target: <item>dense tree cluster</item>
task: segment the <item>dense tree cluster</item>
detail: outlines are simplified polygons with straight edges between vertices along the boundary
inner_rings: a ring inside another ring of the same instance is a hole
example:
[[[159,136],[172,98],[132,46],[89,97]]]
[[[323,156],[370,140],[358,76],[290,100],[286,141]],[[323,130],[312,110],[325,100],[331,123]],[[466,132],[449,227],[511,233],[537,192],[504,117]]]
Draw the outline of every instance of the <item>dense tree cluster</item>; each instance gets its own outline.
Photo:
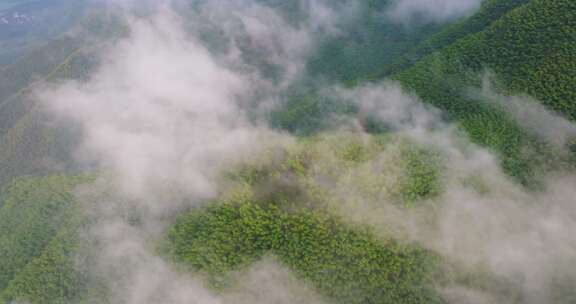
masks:
[[[239,204],[217,204],[181,217],[169,233],[170,251],[175,260],[189,265],[191,269],[207,274],[214,285],[219,288],[226,288],[226,275],[235,270],[240,270],[268,254],[272,254],[284,265],[289,268],[300,278],[311,284],[323,295],[338,303],[444,303],[434,291],[433,278],[436,258],[432,253],[412,245],[390,240],[383,241],[364,231],[348,227],[334,218],[321,213],[309,212],[288,213],[275,207],[246,202]]]
[[[443,194],[443,158],[433,148],[415,144],[390,133],[380,121],[367,119],[365,129],[369,134],[316,134],[338,124],[338,119],[356,115],[360,109],[346,101],[326,97],[317,89],[328,83],[352,87],[390,77],[418,95],[422,101],[438,108],[475,143],[491,149],[500,158],[503,169],[526,187],[537,186],[539,174],[548,170],[573,168],[575,162],[520,126],[503,107],[485,101],[479,92],[489,71],[496,92],[503,95],[528,94],[542,102],[547,108],[576,122],[576,0],[485,0],[479,13],[446,25],[428,25],[409,28],[381,20],[382,10],[390,3],[386,0],[362,1],[359,18],[341,26],[342,34],[319,42],[319,50],[306,65],[310,79],[323,79],[318,83],[298,83],[284,95],[284,104],[269,115],[270,124],[299,136],[296,144],[231,170],[222,179],[227,188],[218,201],[180,216],[169,230],[163,249],[177,263],[205,276],[216,291],[224,291],[233,284],[233,274],[270,255],[325,297],[337,303],[444,303],[434,287],[448,280],[466,286],[505,290],[506,299],[513,303],[522,303],[517,287],[480,271],[466,272],[417,245],[386,237],[343,217],[345,202],[393,203],[395,208],[409,212],[425,206]],[[95,65],[94,59],[81,51],[79,41],[63,38],[50,42],[41,49],[44,54],[32,53],[17,64],[0,69],[0,187],[0,225],[0,242],[0,302],[23,301],[31,303],[81,303],[86,297],[89,278],[74,262],[80,246],[78,234],[85,222],[72,195],[73,188],[91,179],[86,177],[69,175],[17,178],[62,169],[55,160],[67,158],[74,136],[63,132],[63,128],[46,128],[45,119],[32,101],[24,98],[27,88],[38,78],[50,81],[66,78],[84,78]],[[290,19],[298,20],[302,11],[296,1],[262,0],[277,8]],[[119,35],[123,25],[106,26],[99,23],[98,17],[88,17],[85,21],[103,35]],[[557,294],[562,295],[559,304],[572,295],[564,286]],[[340,0],[332,5],[347,4],[349,0]],[[349,197],[336,192],[344,188]]]
[[[0,200],[0,231],[9,232],[0,234],[0,295],[0,302],[5,303],[14,300],[24,300],[34,303],[69,303],[75,300],[82,289],[82,278],[75,267],[73,255],[78,244],[76,239],[81,220],[72,192],[75,186],[88,181],[88,177],[60,176],[49,176],[18,179],[2,189]]]
[[[473,141],[494,150],[501,157],[503,169],[528,186],[534,178],[535,171],[542,170],[548,165],[545,160],[558,158],[540,140],[519,127],[504,110],[482,101],[482,97],[470,96],[469,90],[481,87],[485,70],[494,73],[495,86],[502,94],[529,94],[540,100],[551,109],[559,112],[571,119],[576,115],[574,89],[576,82],[574,66],[576,50],[575,24],[576,4],[572,1],[534,1],[510,2],[514,9],[505,5],[493,5],[510,1],[490,2],[478,16],[491,21],[484,29],[477,31],[475,24],[483,24],[473,17],[456,28],[472,31],[467,35],[462,35],[461,31],[449,29],[432,39],[432,45],[451,39],[443,38],[455,34],[462,37],[442,49],[433,51],[418,61],[411,67],[394,76],[408,88],[415,91],[424,102],[430,103],[443,110],[465,130]],[[508,12],[500,17],[501,9]],[[492,11],[491,7],[501,8]],[[470,21],[473,25],[467,26]]]

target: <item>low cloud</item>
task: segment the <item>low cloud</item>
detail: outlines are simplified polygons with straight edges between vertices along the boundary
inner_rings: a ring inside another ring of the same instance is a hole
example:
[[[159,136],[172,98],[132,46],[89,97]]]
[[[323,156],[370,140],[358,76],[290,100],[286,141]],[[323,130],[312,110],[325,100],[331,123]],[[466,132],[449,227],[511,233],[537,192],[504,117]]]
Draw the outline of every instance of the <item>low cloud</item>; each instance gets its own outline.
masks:
[[[416,97],[406,93],[399,84],[391,82],[387,82],[376,85],[363,86],[353,89],[348,89],[338,88],[328,94],[332,94],[339,98],[349,101],[358,105],[359,111],[359,119],[375,118],[379,121],[384,124],[387,129],[395,132],[408,130],[418,132],[424,132],[439,128],[445,124],[441,118],[441,112],[437,109],[427,106]]]
[[[472,14],[480,8],[482,0],[396,0],[385,14],[393,21],[401,24],[424,23],[429,22],[440,23],[449,21]]]
[[[266,106],[272,106],[279,95],[301,76],[306,58],[314,48],[316,31],[334,33],[338,14],[321,1],[312,1],[312,16],[321,16],[316,21],[298,25],[289,23],[275,10],[252,1],[227,4],[209,1],[200,3],[190,24],[164,4],[157,7],[152,17],[127,17],[129,35],[105,51],[100,68],[86,81],[70,81],[44,89],[36,94],[57,116],[74,121],[81,126],[84,141],[78,153],[80,159],[98,164],[104,178],[92,190],[110,195],[93,201],[91,191],[79,193],[79,198],[87,203],[90,215],[97,219],[86,236],[96,242],[97,272],[108,281],[113,303],[264,303],[273,301],[279,303],[320,302],[305,286],[298,285],[284,269],[271,262],[256,265],[246,276],[245,285],[228,296],[215,295],[192,277],[175,270],[171,264],[160,257],[154,246],[167,224],[166,218],[182,208],[194,207],[221,194],[218,179],[223,170],[252,157],[260,151],[294,141],[290,136],[272,131],[256,119],[249,119],[250,100],[258,100]],[[343,207],[342,214],[352,222],[367,224],[398,237],[405,237],[437,252],[450,261],[456,261],[472,268],[478,265],[518,286],[526,303],[548,303],[557,279],[567,282],[576,277],[572,267],[576,249],[576,209],[571,202],[575,194],[573,176],[550,176],[545,192],[533,193],[512,182],[499,168],[497,159],[488,151],[472,144],[453,126],[443,121],[439,111],[423,105],[416,97],[405,93],[397,84],[384,83],[352,89],[329,89],[323,94],[356,102],[360,112],[355,125],[362,127],[364,115],[374,116],[397,135],[440,152],[445,160],[441,179],[446,187],[430,206],[414,211],[401,208],[382,198],[369,200],[359,196],[347,182],[362,182],[351,178],[364,173],[342,175],[343,181],[331,189],[336,196],[351,203]],[[468,14],[479,7],[480,1],[406,1],[398,1],[388,13],[397,22],[410,22],[415,18],[441,23]],[[572,127],[539,109],[521,112],[524,106],[513,102],[510,110],[521,121],[534,121],[556,127],[542,131],[542,136],[563,144],[573,133]],[[484,290],[456,282],[442,291],[455,302],[475,303],[503,298],[496,290]],[[383,174],[401,174],[395,157],[402,151],[393,149],[381,152],[379,166],[364,165],[361,170]],[[202,34],[215,30],[221,34],[225,47],[215,52]],[[282,72],[276,81],[269,80],[260,68],[268,65],[278,66]],[[359,128],[355,128],[359,138],[370,137]]]
[[[500,94],[493,88],[492,82],[490,74],[484,76],[482,90],[478,93],[472,95],[483,101],[491,103],[505,110],[514,120],[517,124],[537,136],[542,140],[559,148],[565,148],[567,144],[573,144],[576,140],[576,125],[559,114],[552,111],[545,106],[539,101],[529,96],[508,96]]]
[[[304,284],[293,274],[285,267],[282,266],[271,258],[267,257],[251,266],[248,270],[237,274],[239,283],[235,288],[223,296],[223,304],[249,304],[258,303],[293,304],[297,303],[318,304],[326,303],[323,299],[316,294],[310,287]]]
[[[399,86],[390,82],[351,90],[345,89],[339,93],[356,102],[360,108],[393,127],[394,132],[441,154],[443,161],[441,177],[443,190],[430,204],[422,201],[422,207],[411,210],[399,206],[386,197],[354,196],[358,193],[354,180],[338,183],[338,189],[326,189],[353,203],[339,206],[343,216],[360,224],[369,224],[385,235],[409,239],[431,249],[466,271],[488,273],[494,280],[503,280],[492,287],[468,285],[457,280],[444,288],[442,292],[451,303],[513,303],[513,297],[520,297],[523,303],[560,303],[573,296],[571,285],[576,281],[576,270],[571,266],[576,260],[576,237],[570,232],[576,230],[576,207],[572,202],[576,192],[573,186],[576,176],[570,173],[543,176],[544,190],[536,192],[519,185],[503,172],[496,157],[487,150],[472,143],[450,124],[442,120],[437,110],[423,106],[417,97],[404,93]],[[499,102],[513,103],[505,106],[524,128],[532,129],[541,126],[540,136],[554,143],[563,143],[572,135],[573,125],[535,104],[526,104],[526,98],[503,98],[499,97]],[[364,170],[381,170],[391,178],[401,176],[402,172],[397,170],[397,161],[385,161],[399,151],[386,147],[374,162],[340,175],[362,177]],[[378,175],[372,172],[374,182]],[[556,126],[549,131],[547,126]]]
[[[69,81],[38,92],[37,96],[57,116],[71,120],[81,126],[83,142],[78,154],[80,160],[97,163],[103,175],[101,193],[112,193],[109,197],[90,201],[91,196],[79,194],[79,199],[86,202],[89,216],[98,219],[85,235],[96,244],[92,251],[96,255],[95,272],[106,281],[112,303],[220,303],[218,298],[189,276],[176,272],[149,244],[158,240],[165,224],[165,217],[186,206],[192,206],[218,195],[217,180],[221,170],[269,144],[287,139],[247,119],[246,111],[239,101],[253,93],[254,87],[261,84],[259,79],[228,66],[226,58],[213,55],[200,41],[184,29],[183,20],[166,6],[160,6],[152,17],[128,17],[129,35],[105,51],[100,68],[86,81]]]
[[[217,193],[210,180],[217,170],[252,148],[266,132],[247,122],[244,110],[236,102],[238,96],[249,95],[253,84],[247,78],[220,65],[204,46],[186,35],[181,29],[176,15],[167,12],[153,20],[132,20],[130,25],[131,33],[129,38],[120,42],[106,53],[103,66],[86,82],[70,82],[39,94],[40,98],[47,101],[53,111],[82,125],[84,135],[83,156],[96,159],[104,170],[110,170],[112,174],[121,184],[120,188],[133,198],[148,199],[156,193],[164,193],[171,188],[196,197],[208,197]]]

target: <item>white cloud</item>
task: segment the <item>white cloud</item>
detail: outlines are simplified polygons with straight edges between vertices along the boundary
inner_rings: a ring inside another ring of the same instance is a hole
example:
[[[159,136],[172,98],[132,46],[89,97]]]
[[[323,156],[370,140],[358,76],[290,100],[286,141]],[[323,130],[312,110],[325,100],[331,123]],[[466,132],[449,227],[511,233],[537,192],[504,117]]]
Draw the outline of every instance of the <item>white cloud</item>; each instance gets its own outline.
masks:
[[[390,8],[387,12],[387,16],[392,20],[399,23],[409,24],[415,22],[443,22],[448,21],[471,14],[480,7],[482,0],[397,0]]]
[[[194,31],[199,25],[194,23],[189,31],[179,16],[164,6],[154,18],[129,19],[130,35],[110,48],[103,57],[102,66],[85,82],[72,81],[38,92],[37,96],[56,114],[81,124],[85,141],[79,154],[99,163],[121,194],[97,202],[92,214],[99,219],[89,234],[98,241],[98,267],[109,280],[115,303],[219,303],[233,300],[216,296],[191,277],[180,273],[160,257],[150,244],[157,240],[165,225],[164,216],[179,209],[182,205],[189,206],[219,195],[218,177],[222,170],[266,147],[292,140],[285,135],[275,133],[249,120],[241,101],[253,97],[255,92],[278,93],[301,73],[304,62],[314,44],[314,30],[330,24],[334,14],[324,6],[317,11],[323,22],[295,28],[269,8],[248,1],[221,7],[208,1],[198,14],[218,26],[231,46],[228,53],[216,54],[203,45]],[[397,85],[381,84],[353,89],[329,90],[327,94],[356,101],[362,112],[375,115],[397,132],[421,144],[430,146],[442,152],[446,158],[445,178],[446,190],[435,207],[426,214],[413,214],[380,201],[364,205],[362,201],[345,215],[363,223],[392,227],[447,258],[461,261],[467,265],[484,264],[492,271],[522,285],[526,298],[535,303],[544,303],[552,281],[560,270],[574,276],[570,262],[576,254],[576,240],[570,232],[576,229],[576,212],[571,202],[574,196],[573,176],[550,179],[547,191],[538,194],[530,193],[509,180],[501,171],[494,156],[462,139],[453,127],[443,122],[438,111],[424,106],[414,96],[406,95]],[[396,4],[389,14],[403,22],[420,15],[438,22],[466,14],[478,7],[479,1],[405,1]],[[277,86],[251,70],[239,43],[248,43],[260,51],[261,59],[285,68],[287,72]],[[236,296],[249,302],[275,300],[278,294],[262,293],[263,298],[253,299],[255,284],[271,289],[291,279],[272,266],[272,272],[255,270],[251,277],[259,278],[247,282],[249,293]],[[479,290],[468,290],[459,285],[445,291],[456,299],[485,299],[494,296]],[[475,177],[490,190],[482,194],[464,182]],[[280,272],[277,284],[267,285],[268,275]],[[302,299],[278,288],[289,299]],[[546,116],[542,124],[557,118]],[[131,222],[133,216],[140,220],[137,224]]]

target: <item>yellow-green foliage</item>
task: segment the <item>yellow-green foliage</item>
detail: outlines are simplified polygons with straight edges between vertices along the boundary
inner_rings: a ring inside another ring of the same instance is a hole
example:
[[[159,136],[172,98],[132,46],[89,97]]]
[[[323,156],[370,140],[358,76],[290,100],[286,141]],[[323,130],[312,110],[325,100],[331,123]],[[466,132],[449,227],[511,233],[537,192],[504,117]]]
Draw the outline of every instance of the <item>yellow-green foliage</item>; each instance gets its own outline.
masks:
[[[221,290],[231,284],[228,275],[233,271],[245,268],[270,253],[300,278],[312,285],[318,292],[338,303],[443,303],[442,299],[435,293],[433,281],[437,259],[432,253],[413,245],[400,243],[393,240],[380,240],[364,230],[348,227],[336,218],[319,212],[286,212],[272,205],[263,206],[258,204],[246,202],[238,204],[216,204],[181,217],[168,233],[169,252],[175,260],[189,266],[191,270],[205,274],[214,287]]]
[[[358,204],[383,204],[396,203],[395,209],[415,215],[429,206],[419,206],[418,202],[435,197],[442,192],[442,154],[394,136],[364,136],[340,133],[303,139],[297,144],[255,159],[253,163],[242,166],[226,175],[232,184],[219,200],[179,218],[169,230],[166,247],[173,259],[189,270],[204,276],[217,291],[225,293],[237,282],[238,274],[269,254],[333,303],[443,303],[434,291],[436,287],[457,286],[485,291],[499,301],[522,303],[522,290],[513,279],[498,276],[482,265],[477,265],[472,269],[447,258],[443,258],[414,244],[397,241],[405,235],[387,222],[371,231],[364,223],[380,225],[368,218],[359,225],[353,213],[372,212],[378,216],[382,210]],[[467,180],[461,180],[481,192],[483,185],[472,176]],[[435,213],[425,218],[434,230]]]
[[[210,282],[217,290],[230,284],[230,272],[247,267],[267,254],[273,255],[322,294],[339,303],[434,303],[442,301],[433,291],[432,276],[436,260],[434,255],[416,246],[400,243],[390,239],[380,240],[363,228],[351,228],[345,220],[331,214],[345,214],[352,208],[360,208],[355,203],[383,205],[397,203],[407,206],[437,196],[441,190],[441,160],[440,156],[404,139],[389,135],[374,136],[350,133],[321,135],[301,140],[296,144],[263,155],[225,175],[230,184],[228,190],[223,193],[220,203],[181,217],[169,233],[168,249],[175,259],[208,276]]]
[[[68,303],[80,299],[83,295],[86,279],[85,275],[78,271],[75,264],[75,253],[77,253],[78,239],[77,239],[79,224],[67,219],[56,235],[51,240],[49,244],[41,250],[39,255],[34,258],[23,268],[18,273],[10,282],[5,290],[0,293],[0,302],[22,301],[28,303]]]
[[[271,125],[276,128],[285,130],[297,135],[310,135],[337,125],[334,121],[334,117],[352,114],[357,111],[355,106],[344,101],[324,97],[313,91],[303,95],[295,94],[289,96],[281,108],[272,112],[269,118]]]
[[[73,199],[72,191],[74,187],[90,179],[86,177],[54,176],[17,179],[2,191],[0,206],[0,231],[7,232],[0,235],[0,295],[2,303],[14,298],[22,299],[32,303],[69,303],[72,296],[79,292],[81,283],[73,270],[73,261],[71,253],[76,245],[75,237],[79,223],[79,214]]]
[[[434,198],[442,192],[442,159],[439,153],[433,152],[432,148],[421,146],[393,135],[381,135],[375,136],[358,133],[341,133],[337,134],[324,134],[300,140],[297,144],[286,148],[282,151],[275,150],[231,171],[227,176],[232,182],[231,190],[224,193],[224,199],[228,196],[235,201],[243,196],[246,200],[273,201],[288,209],[296,204],[319,208],[327,207],[345,213],[350,211],[345,206],[355,209],[354,202],[359,200],[366,204],[376,206],[388,203],[409,205]]]
[[[434,197],[440,193],[441,189],[441,180],[439,168],[440,161],[440,156],[429,150],[420,147],[408,146],[405,150],[403,161],[403,165],[405,172],[400,182],[400,192],[403,201],[409,203],[416,202],[422,199]]]

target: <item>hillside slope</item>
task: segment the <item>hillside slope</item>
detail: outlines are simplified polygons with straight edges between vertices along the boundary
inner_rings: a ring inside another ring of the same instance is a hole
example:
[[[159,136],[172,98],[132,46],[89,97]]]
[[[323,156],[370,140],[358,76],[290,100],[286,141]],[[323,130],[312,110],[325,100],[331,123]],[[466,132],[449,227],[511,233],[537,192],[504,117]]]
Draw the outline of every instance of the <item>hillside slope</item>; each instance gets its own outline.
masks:
[[[293,142],[224,172],[217,199],[197,208],[186,208],[184,214],[161,213],[168,229],[163,236],[142,234],[148,249],[173,263],[179,271],[193,273],[216,294],[225,293],[235,286],[234,278],[260,260],[271,257],[330,303],[447,303],[444,287],[453,286],[494,295],[494,303],[526,303],[524,271],[503,277],[489,265],[463,265],[452,256],[440,256],[441,250],[410,235],[418,224],[438,229],[438,235],[450,234],[455,226],[443,225],[444,200],[457,200],[461,207],[469,199],[504,206],[514,199],[525,200],[540,189],[540,179],[544,174],[572,171],[576,166],[575,151],[551,144],[532,130],[525,129],[504,106],[490,102],[482,92],[490,81],[494,96],[529,95],[541,102],[549,111],[576,122],[576,0],[486,0],[478,14],[447,24],[413,29],[378,21],[385,0],[364,1],[363,12],[339,39],[322,41],[319,52],[307,63],[310,83],[296,84],[281,95],[285,102],[269,116],[271,126],[293,133]],[[34,101],[25,97],[35,86],[38,74],[41,82],[84,78],[98,62],[82,49],[84,42],[63,39],[61,45],[46,45],[54,56],[29,62],[0,71],[0,254],[0,303],[83,303],[93,284],[85,262],[79,266],[78,259],[86,220],[74,195],[74,188],[94,180],[87,176],[47,175],[56,172],[70,172],[71,153],[78,137],[73,126],[53,123]],[[360,110],[357,106],[322,94],[324,86],[357,87],[393,79],[426,103],[437,108],[473,142],[494,151],[504,171],[516,181],[505,184],[506,190],[485,188],[509,179],[499,173],[484,175],[446,163],[446,157],[433,146],[423,144],[366,123],[361,133],[330,129],[343,117],[355,119]],[[575,298],[570,270],[566,279],[546,273],[541,280],[553,278],[559,282],[546,282],[556,293],[542,296],[553,304],[572,303]],[[471,204],[454,212],[461,226],[499,224],[497,215],[493,222]],[[145,203],[143,209],[126,214],[126,226],[139,232],[152,208]],[[531,224],[504,227],[519,230],[536,226]],[[455,187],[458,193],[446,198],[449,187]],[[489,240],[491,231],[477,233]],[[99,299],[109,296],[98,291]],[[538,242],[550,235],[543,233]],[[521,214],[529,220],[533,214]],[[275,1],[279,6],[289,2]]]
[[[462,38],[484,30],[494,22],[495,22],[512,10],[520,7],[531,0],[509,0],[505,1],[497,0],[484,0],[478,12],[468,18],[464,18],[444,27],[438,32],[408,51],[398,59],[398,61],[386,66],[377,76],[372,77],[376,79],[393,75],[413,65],[423,57],[439,50],[453,43]]]
[[[91,51],[99,39],[112,39],[122,32],[122,26],[107,17],[97,7],[86,11],[79,24],[75,25],[75,30],[84,34],[73,36],[66,34],[48,41],[31,52],[21,56],[20,60],[0,70],[0,140],[0,187],[18,176],[59,172],[63,172],[73,167],[72,148],[77,136],[74,127],[55,121],[33,97],[34,90],[43,85],[69,79],[84,80],[97,64],[97,59]]]
[[[73,199],[72,191],[74,187],[89,180],[85,177],[59,176],[48,176],[16,180],[2,190],[0,200],[0,229],[11,233],[0,233],[0,302],[4,303],[19,299],[40,303],[61,303],[71,301],[79,288],[76,270],[74,270],[73,253],[77,244],[75,240],[80,224],[77,206]]]
[[[443,110],[466,131],[474,142],[493,149],[501,157],[504,169],[524,183],[529,183],[534,175],[550,166],[549,161],[557,157],[534,135],[518,126],[509,114],[495,106],[482,101],[482,96],[470,96],[471,88],[482,88],[485,70],[491,71],[494,76],[495,86],[501,94],[528,94],[538,99],[549,108],[572,120],[576,114],[574,89],[576,85],[576,23],[576,3],[569,0],[541,1],[535,0],[515,7],[480,31],[462,37],[444,48],[426,55],[412,66],[393,76],[407,88],[416,92],[422,100]]]

